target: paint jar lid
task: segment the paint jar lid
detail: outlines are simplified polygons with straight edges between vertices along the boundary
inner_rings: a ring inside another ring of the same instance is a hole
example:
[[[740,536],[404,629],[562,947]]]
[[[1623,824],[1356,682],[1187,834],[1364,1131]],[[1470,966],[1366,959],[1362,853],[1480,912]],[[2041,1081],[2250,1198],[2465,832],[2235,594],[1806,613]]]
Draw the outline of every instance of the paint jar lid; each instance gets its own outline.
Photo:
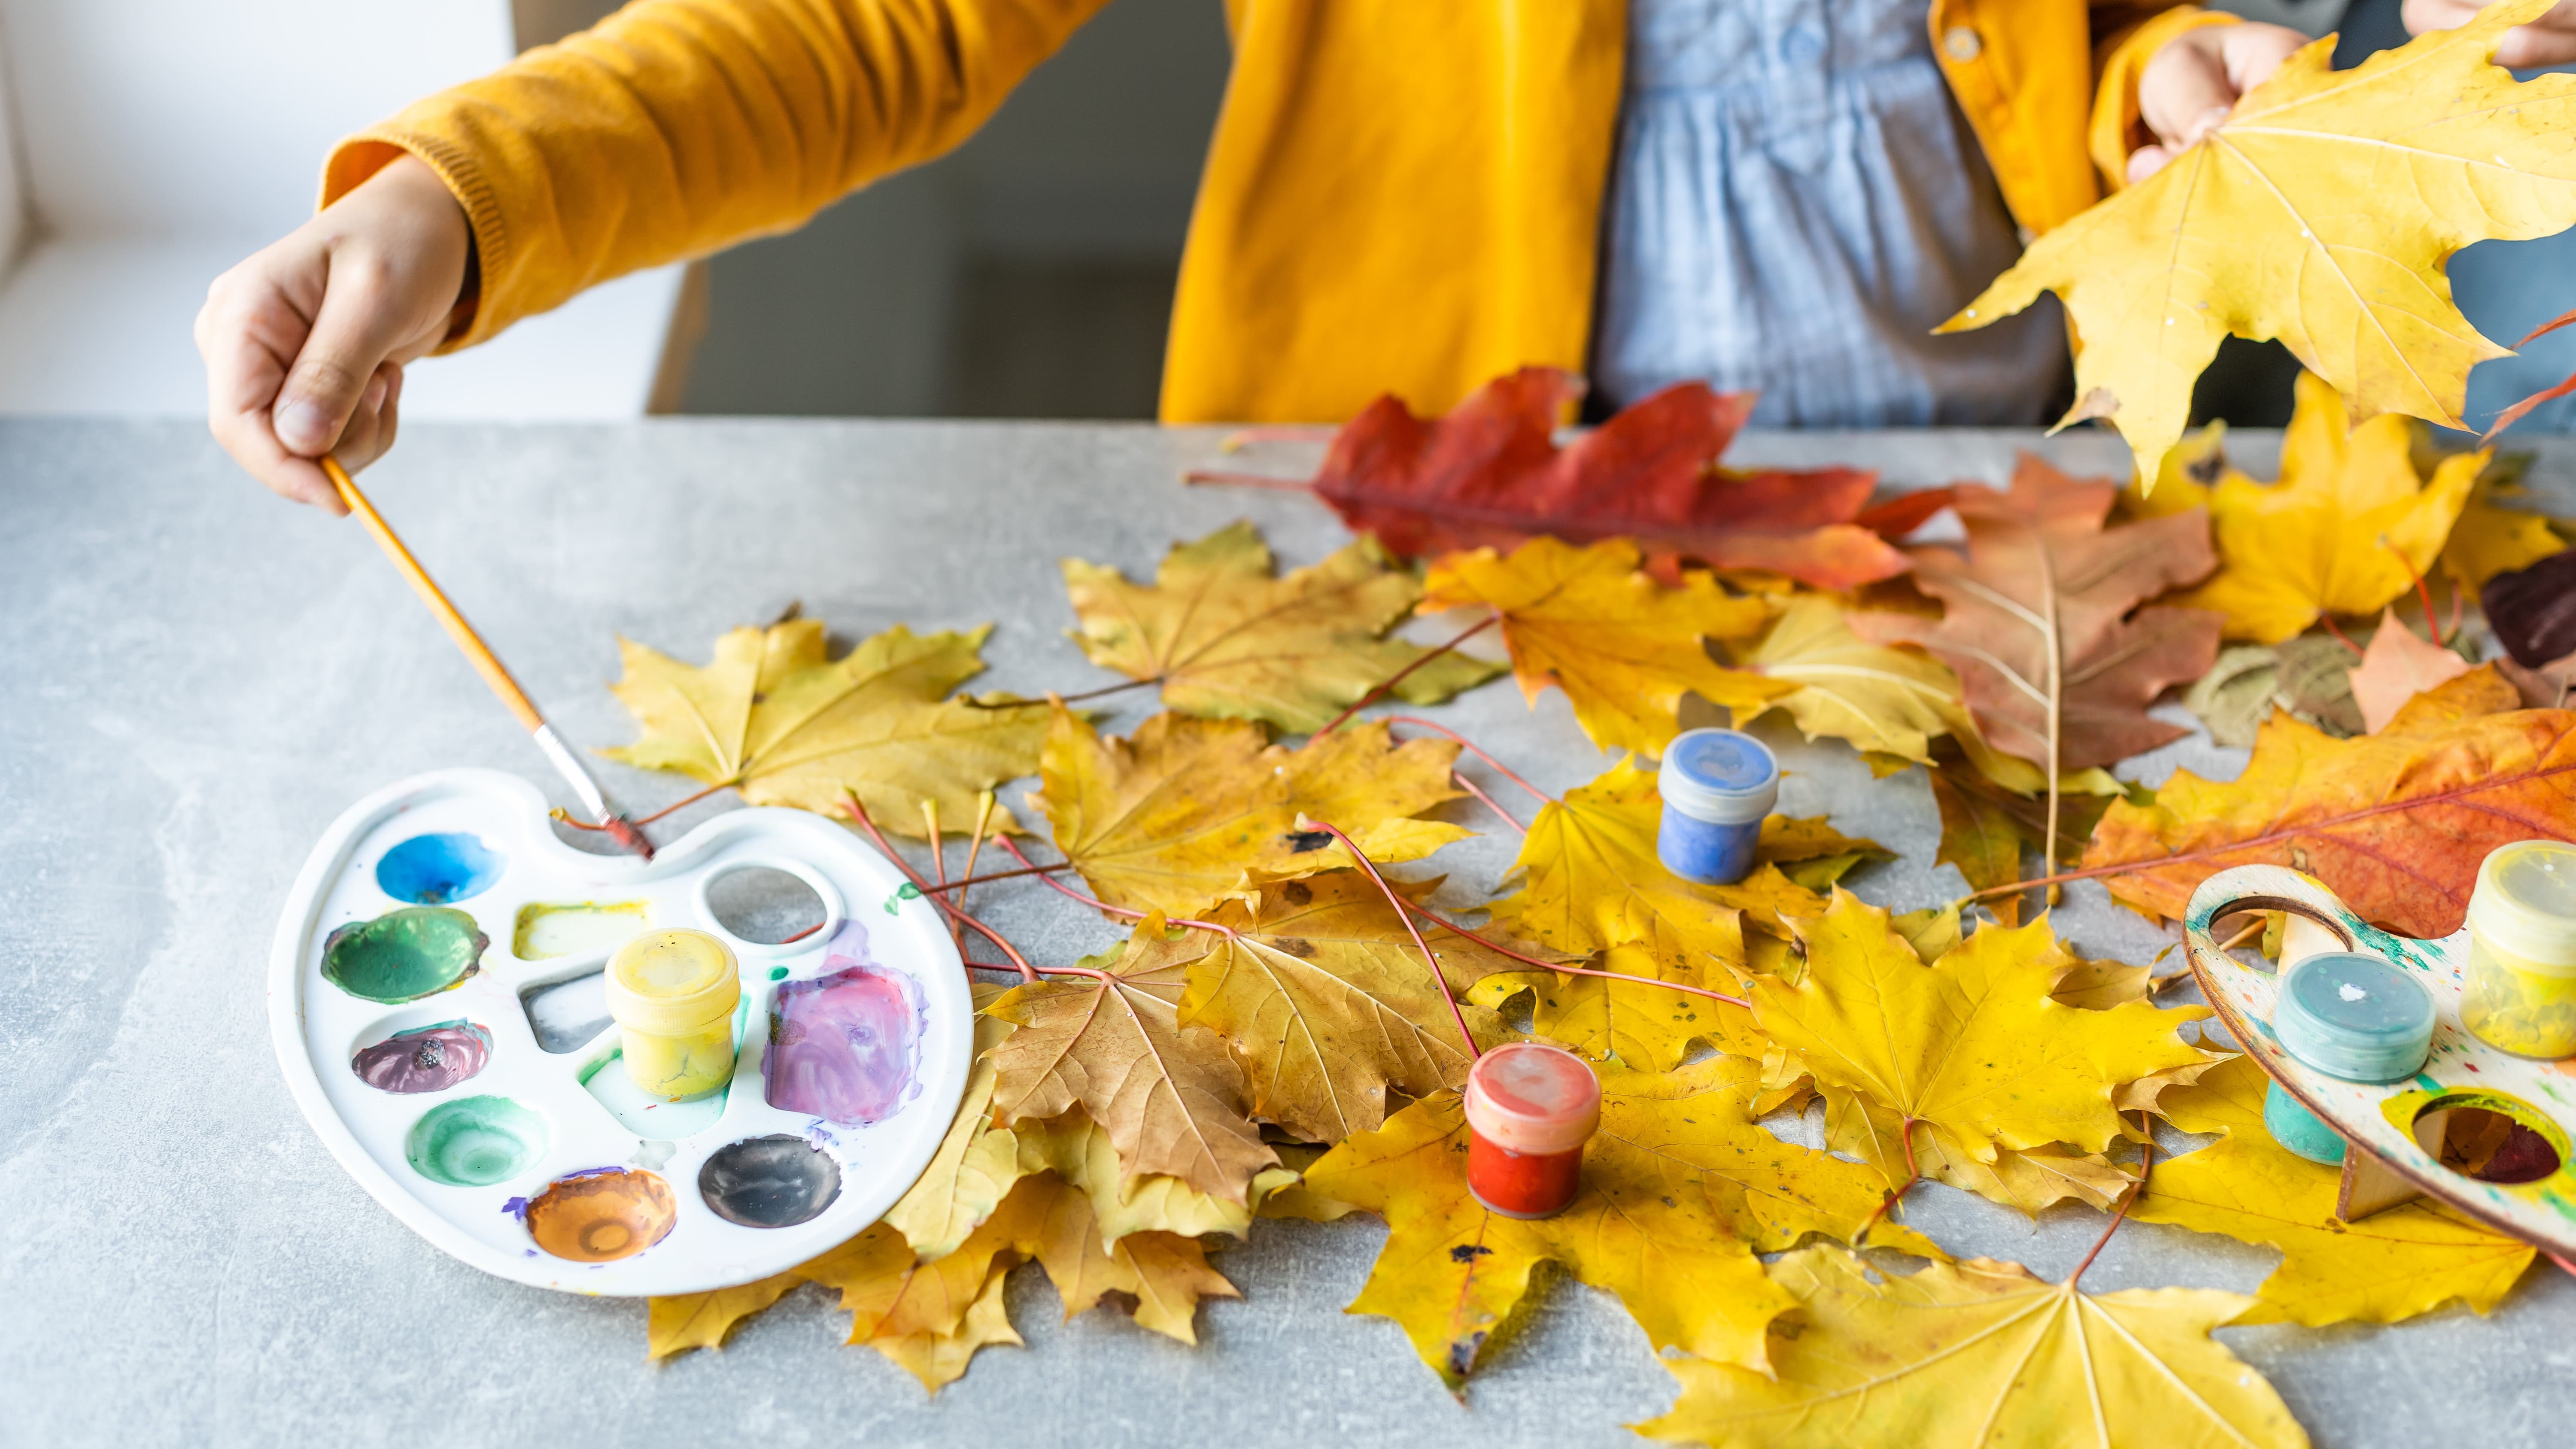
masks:
[[[1556,1154],[1580,1148],[1597,1128],[1600,1112],[1600,1086],[1592,1067],[1573,1052],[1540,1043],[1515,1041],[1484,1052],[1471,1069],[1465,1094],[1465,1116],[1472,1131],[1494,1146],[1522,1154]]]
[[[609,1011],[620,1026],[656,1035],[676,1035],[700,1030],[732,1013],[742,994],[736,957],[722,941],[707,932],[677,928],[647,931],[632,938],[612,955],[605,970],[604,990]]]
[[[2554,975],[2576,975],[2576,845],[2550,840],[2532,840],[2503,845],[2490,852],[2481,865],[2467,915],[2467,926],[2489,949],[2516,958],[2516,965]]]
[[[2412,974],[2378,956],[2353,952],[2327,952],[2301,960],[2282,977],[2271,1025],[2283,1049],[2303,1064],[2338,1078],[2362,1082],[2398,1081],[2419,1071],[2427,1058],[2436,1015],[2431,993]]]
[[[1728,729],[1707,728],[1681,732],[1664,751],[1656,781],[1662,799],[1686,816],[1714,825],[1757,823],[1771,813],[1777,800],[1780,772],[1775,756],[1762,742],[1747,734]]]

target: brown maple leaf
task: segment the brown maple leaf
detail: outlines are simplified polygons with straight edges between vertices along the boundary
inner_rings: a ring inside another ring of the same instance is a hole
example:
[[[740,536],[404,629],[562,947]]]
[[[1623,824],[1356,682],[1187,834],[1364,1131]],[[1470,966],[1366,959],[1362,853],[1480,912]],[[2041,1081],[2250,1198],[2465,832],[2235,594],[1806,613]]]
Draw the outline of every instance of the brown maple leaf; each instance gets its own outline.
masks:
[[[2216,564],[2205,513],[2195,508],[2109,529],[2103,526],[2119,490],[2107,480],[2074,480],[2035,456],[2023,454],[2008,492],[1971,484],[1958,487],[1955,506],[1967,530],[1967,552],[1933,547],[1914,551],[1915,583],[1946,606],[1940,621],[1896,613],[1853,614],[1855,630],[1879,643],[1919,643],[1958,672],[1970,713],[1994,747],[2040,763],[2049,780],[2042,840],[2054,836],[2061,773],[2115,762],[2188,733],[2145,715],[2144,708],[2167,686],[2202,677],[2216,658],[2222,619],[2216,612],[2141,605],[2146,599],[2209,574]]]
[[[1716,393],[1701,382],[1680,383],[1642,399],[1562,449],[1552,437],[1562,411],[1585,391],[1581,379],[1556,368],[1529,367],[1485,384],[1442,419],[1421,419],[1393,394],[1381,397],[1340,429],[1318,475],[1304,486],[1330,505],[1352,529],[1373,533],[1391,551],[1409,557],[1489,546],[1506,551],[1543,534],[1582,544],[1616,537],[1633,538],[1667,576],[1679,559],[1779,573],[1820,587],[1843,588],[1903,573],[1906,561],[1873,528],[1901,535],[1942,506],[1939,496],[1909,495],[1880,515],[1864,513],[1876,474],[1856,469],[1729,471],[1716,464],[1754,406],[1754,393]],[[1195,472],[1190,480],[1279,486],[1281,480]]]
[[[1159,1174],[1179,1178],[1198,1191],[1242,1203],[1252,1176],[1279,1161],[1246,1115],[1244,1070],[1214,1031],[1180,1026],[1175,1012],[1189,981],[1186,957],[1176,960],[1164,943],[1164,921],[1158,913],[1140,925],[1124,952],[1088,964],[1111,966],[1094,979],[1057,978],[1017,987],[986,1010],[1020,1028],[987,1054],[995,1070],[994,1108],[1000,1125],[1053,1118],[1079,1105],[1107,1132],[1128,1175]]]

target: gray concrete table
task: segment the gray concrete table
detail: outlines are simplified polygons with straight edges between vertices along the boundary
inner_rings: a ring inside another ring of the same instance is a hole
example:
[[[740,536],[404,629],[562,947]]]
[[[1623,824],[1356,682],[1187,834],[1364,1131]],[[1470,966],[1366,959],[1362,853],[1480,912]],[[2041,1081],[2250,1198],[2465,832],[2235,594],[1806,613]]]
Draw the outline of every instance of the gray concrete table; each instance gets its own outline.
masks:
[[[847,1321],[810,1287],[741,1329],[728,1350],[645,1364],[643,1304],[518,1288],[455,1263],[400,1226],[337,1166],[295,1110],[271,1055],[261,990],[269,939],[291,878],[321,829],[357,796],[410,773],[463,764],[508,769],[564,793],[356,527],[277,503],[239,476],[193,424],[0,423],[0,1444],[1123,1444],[1634,1445],[1622,1425],[1663,1411],[1675,1387],[1612,1299],[1557,1280],[1459,1406],[1384,1320],[1344,1315],[1383,1236],[1373,1223],[1264,1222],[1217,1261],[1246,1297],[1205,1307],[1194,1351],[1100,1312],[1066,1323],[1035,1269],[1012,1279],[1009,1304],[1028,1348],[991,1350],[935,1400],[875,1353],[840,1343]],[[1288,564],[1312,563],[1345,537],[1324,509],[1296,496],[1183,488],[1178,468],[1211,457],[1216,434],[1105,426],[676,421],[601,428],[418,427],[368,481],[388,512],[571,740],[596,747],[632,737],[607,690],[619,633],[701,660],[718,632],[800,601],[842,636],[997,621],[985,686],[1070,692],[1105,682],[1072,645],[1055,559],[1069,553],[1146,574],[1168,543],[1250,516]],[[2398,1327],[2225,1329],[2327,1446],[2567,1444],[2576,1418],[2576,1283],[2543,1263],[2489,1318],[2453,1308]],[[1811,748],[1773,731],[1791,773],[1782,804],[1903,852],[1852,882],[1866,898],[1903,909],[1957,894],[1920,774],[1876,782],[1841,744]],[[1747,438],[1739,458],[1874,464],[1898,485],[2003,477],[2022,434],[1939,433]],[[2099,1215],[2070,1208],[2029,1221],[1956,1191],[1922,1187],[1907,1215],[1947,1245],[2062,1275],[2099,1231]],[[2274,1255],[2221,1238],[2130,1224],[2088,1274],[2087,1287],[2256,1285]],[[1532,710],[1498,684],[1445,714],[1551,790],[1602,769],[1556,695]],[[1020,941],[1061,961],[1110,937],[1042,891],[994,889],[986,906]],[[2171,939],[2079,885],[2058,923],[2088,953],[2144,960]],[[2125,768],[2153,781],[2180,764],[2231,775],[2243,757],[2192,739]],[[1488,835],[1442,857],[1465,886],[1491,886],[1513,842]],[[687,781],[607,769],[610,792],[638,809],[680,797]],[[2117,443],[2096,433],[2041,444],[2069,466],[2109,471]],[[2277,439],[2255,436],[2236,452],[2267,474]],[[2576,479],[2572,449],[2545,459],[2544,482]],[[1129,729],[1148,709],[1128,695],[1112,726]]]

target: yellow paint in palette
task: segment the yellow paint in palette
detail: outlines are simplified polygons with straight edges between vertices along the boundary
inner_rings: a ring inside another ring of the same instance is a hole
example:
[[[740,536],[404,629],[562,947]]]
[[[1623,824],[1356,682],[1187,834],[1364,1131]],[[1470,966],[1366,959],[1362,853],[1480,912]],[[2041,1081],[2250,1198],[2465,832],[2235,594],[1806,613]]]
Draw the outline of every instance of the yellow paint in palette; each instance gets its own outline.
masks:
[[[513,936],[513,952],[521,960],[549,959],[614,946],[630,938],[650,923],[650,904],[641,900],[616,902],[528,903],[517,913]]]
[[[2467,915],[2470,938],[2465,984],[2460,1006],[2461,1024],[2482,1042],[2519,1056],[2550,1059],[2576,1055],[2576,845],[2537,839],[2498,847],[2482,863]]]
[[[616,951],[606,966],[605,991],[609,1012],[620,1026],[622,1059],[629,1077],[644,1092],[671,1099],[687,1098],[722,1088],[730,1081],[735,1064],[734,1015],[742,993],[733,951],[713,935],[695,930],[667,929],[635,935]]]

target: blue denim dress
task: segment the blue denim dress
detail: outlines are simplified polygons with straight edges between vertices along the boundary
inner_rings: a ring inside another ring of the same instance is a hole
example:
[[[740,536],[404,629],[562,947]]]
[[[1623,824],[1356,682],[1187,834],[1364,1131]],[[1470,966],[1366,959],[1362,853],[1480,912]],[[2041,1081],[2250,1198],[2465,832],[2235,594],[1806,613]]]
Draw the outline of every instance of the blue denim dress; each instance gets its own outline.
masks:
[[[1631,0],[1626,85],[1604,234],[1592,377],[1609,402],[1622,405],[1678,380],[1703,379],[1722,389],[1760,389],[1754,426],[2023,425],[2053,420],[2069,367],[2063,323],[2054,299],[1977,332],[1930,334],[2017,258],[2022,242],[1976,139],[1955,104],[1933,55],[1926,0]]]

